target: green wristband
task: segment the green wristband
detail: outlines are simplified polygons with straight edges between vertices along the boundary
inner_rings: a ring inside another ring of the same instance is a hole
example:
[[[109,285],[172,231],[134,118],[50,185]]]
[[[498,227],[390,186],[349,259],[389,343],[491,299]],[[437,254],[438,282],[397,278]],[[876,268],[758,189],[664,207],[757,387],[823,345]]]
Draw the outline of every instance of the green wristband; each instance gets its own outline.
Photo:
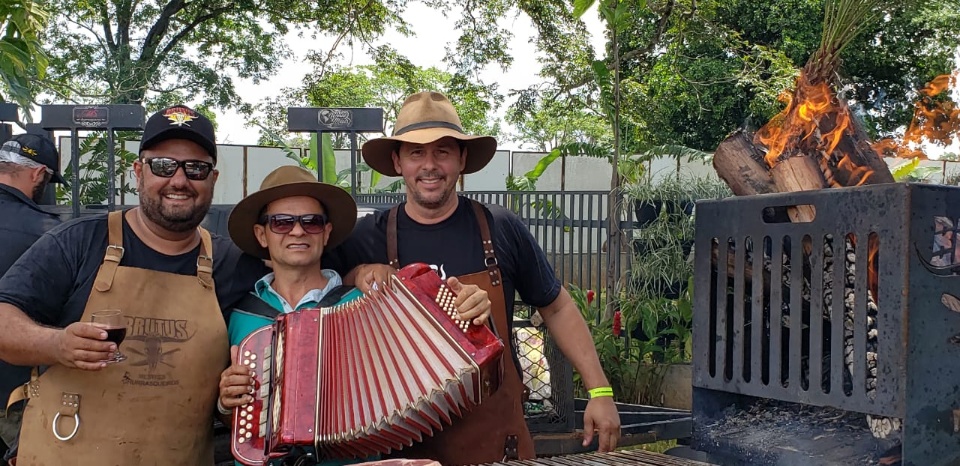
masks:
[[[602,397],[612,397],[614,396],[612,387],[606,386],[608,387],[599,387],[592,389],[588,391],[591,399]]]

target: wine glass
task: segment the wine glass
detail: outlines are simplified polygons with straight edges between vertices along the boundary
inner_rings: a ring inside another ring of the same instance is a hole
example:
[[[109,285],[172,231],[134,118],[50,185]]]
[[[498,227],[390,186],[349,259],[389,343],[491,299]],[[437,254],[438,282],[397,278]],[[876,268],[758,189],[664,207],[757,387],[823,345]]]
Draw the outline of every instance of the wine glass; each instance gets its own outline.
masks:
[[[124,361],[128,358],[121,353],[119,348],[127,333],[126,322],[121,310],[117,309],[108,309],[99,311],[93,312],[91,316],[91,322],[97,326],[104,329],[107,333],[107,341],[113,342],[117,345],[117,349],[113,357],[102,362],[113,363]]]

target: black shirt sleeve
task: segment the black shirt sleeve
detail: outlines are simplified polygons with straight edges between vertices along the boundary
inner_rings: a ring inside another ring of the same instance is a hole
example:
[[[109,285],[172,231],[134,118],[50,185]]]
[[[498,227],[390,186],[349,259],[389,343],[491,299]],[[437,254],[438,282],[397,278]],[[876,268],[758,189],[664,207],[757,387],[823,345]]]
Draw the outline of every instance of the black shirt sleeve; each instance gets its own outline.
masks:
[[[362,264],[375,263],[386,264],[388,261],[386,253],[386,223],[387,211],[380,211],[373,214],[365,216],[358,221],[353,231],[344,242],[329,251],[325,252],[322,258],[322,267],[335,270],[343,277],[357,266]]]
[[[79,249],[87,247],[91,243],[84,241],[89,234],[88,228],[78,227],[74,224],[66,224],[45,234],[23,254],[0,280],[0,302],[9,303],[19,308],[34,320],[44,325],[63,326],[63,311],[67,298],[76,290],[81,263]]]
[[[243,296],[252,291],[257,280],[271,271],[261,259],[245,253],[241,250],[228,238],[212,234],[214,254],[214,281],[219,304],[226,318],[234,306]]]
[[[496,227],[496,236],[494,243],[497,249],[502,273],[510,274],[510,278],[514,283],[515,288],[523,302],[536,307],[543,307],[553,302],[560,293],[561,284],[542,249],[521,219],[516,214],[498,205],[488,205]]]

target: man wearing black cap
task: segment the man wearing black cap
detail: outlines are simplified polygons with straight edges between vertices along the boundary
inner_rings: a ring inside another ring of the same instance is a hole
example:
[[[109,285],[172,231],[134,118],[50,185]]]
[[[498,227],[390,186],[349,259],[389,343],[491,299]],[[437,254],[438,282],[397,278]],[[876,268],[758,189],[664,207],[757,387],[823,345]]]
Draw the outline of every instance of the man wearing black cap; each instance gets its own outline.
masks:
[[[186,106],[172,106],[151,116],[145,127],[138,160],[133,163],[141,205],[129,210],[75,220],[45,234],[11,268],[0,283],[0,359],[21,365],[48,368],[15,394],[30,398],[24,411],[17,460],[19,466],[62,464],[213,464],[213,426],[220,372],[230,363],[225,314],[268,271],[261,260],[243,253],[232,243],[199,227],[210,206],[217,173],[215,166],[217,156],[213,126],[207,118]],[[105,327],[91,323],[92,314],[104,310],[120,310],[126,339],[110,342]]]
[[[58,167],[58,152],[52,141],[45,137],[31,134],[21,134],[0,145],[0,218],[7,219],[0,223],[0,242],[3,246],[0,250],[0,277],[4,274],[11,266],[43,233],[61,223],[58,215],[43,210],[37,203],[49,182],[64,183]],[[7,399],[14,388],[25,383],[29,379],[30,368],[15,366],[0,361],[0,454],[15,446],[23,404],[17,403],[7,409]]]

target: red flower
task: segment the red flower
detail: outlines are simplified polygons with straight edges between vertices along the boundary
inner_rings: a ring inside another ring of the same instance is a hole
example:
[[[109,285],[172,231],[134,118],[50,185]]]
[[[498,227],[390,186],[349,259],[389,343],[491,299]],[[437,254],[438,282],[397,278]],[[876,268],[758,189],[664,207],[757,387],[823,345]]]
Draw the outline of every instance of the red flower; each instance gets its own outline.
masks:
[[[586,297],[588,306],[589,305],[591,305],[594,300],[595,296],[595,292],[591,289],[586,291]]]
[[[616,310],[613,317],[613,335],[616,337],[620,337],[621,333],[621,310]]]

